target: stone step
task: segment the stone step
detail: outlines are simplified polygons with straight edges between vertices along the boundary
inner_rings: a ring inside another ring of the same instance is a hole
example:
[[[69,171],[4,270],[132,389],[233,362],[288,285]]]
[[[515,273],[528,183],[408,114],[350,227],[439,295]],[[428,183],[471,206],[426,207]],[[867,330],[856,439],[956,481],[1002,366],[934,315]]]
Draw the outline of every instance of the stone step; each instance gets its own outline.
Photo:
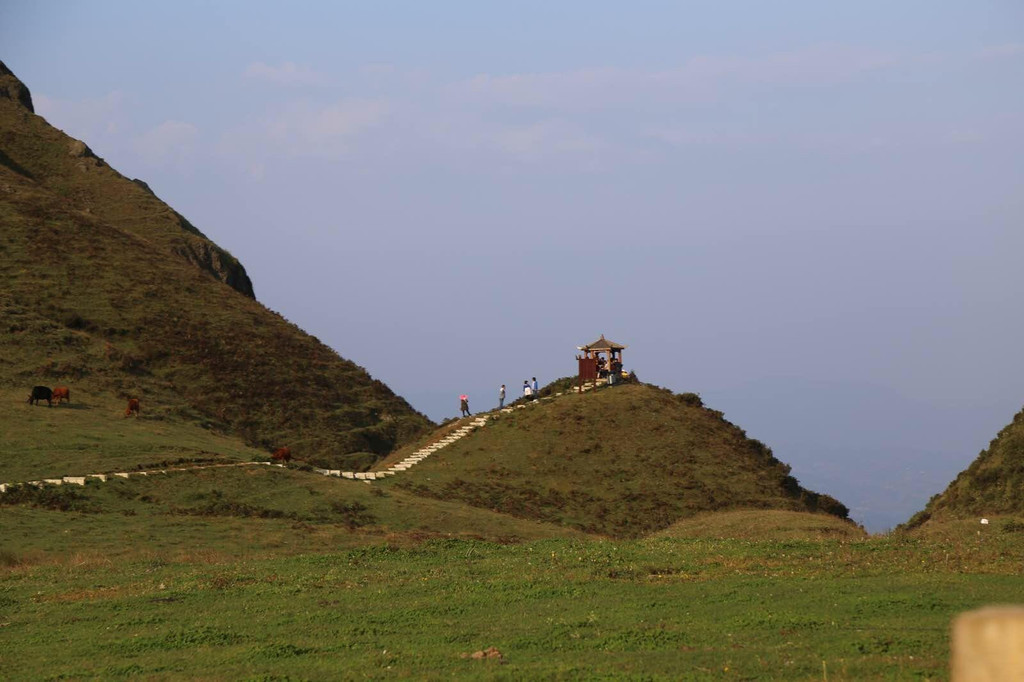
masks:
[[[85,484],[86,477],[83,476],[79,477],[67,476],[62,478],[65,483],[84,486]]]
[[[341,474],[343,478],[351,479],[355,479],[355,474],[356,473],[352,472],[345,471]]]

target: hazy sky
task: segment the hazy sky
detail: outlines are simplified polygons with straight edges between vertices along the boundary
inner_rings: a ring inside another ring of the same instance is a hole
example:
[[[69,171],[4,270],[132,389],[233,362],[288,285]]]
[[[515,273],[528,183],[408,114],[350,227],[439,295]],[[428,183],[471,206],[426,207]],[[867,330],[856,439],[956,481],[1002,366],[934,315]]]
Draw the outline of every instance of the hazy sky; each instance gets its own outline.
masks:
[[[806,486],[841,498],[872,531],[904,521],[964,468],[1024,403],[1024,322],[1019,303],[1024,279],[1024,3],[1018,2],[565,2],[383,2],[361,3],[4,1],[0,6],[0,57],[32,90],[38,114],[90,146],[123,174],[138,178],[248,267],[258,299],[372,372],[434,420],[458,414],[458,394],[468,392],[472,409],[494,406],[501,382],[513,392],[533,375],[542,383],[574,372],[574,348],[601,335],[629,345],[624,360],[642,379],[678,391],[693,391],[772,448]]]

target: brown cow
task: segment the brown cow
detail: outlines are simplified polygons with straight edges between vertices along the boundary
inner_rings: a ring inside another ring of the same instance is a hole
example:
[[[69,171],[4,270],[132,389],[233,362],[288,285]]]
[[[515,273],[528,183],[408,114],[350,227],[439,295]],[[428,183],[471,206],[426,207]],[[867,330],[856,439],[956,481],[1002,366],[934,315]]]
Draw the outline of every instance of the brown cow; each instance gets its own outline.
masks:
[[[138,416],[140,409],[139,400],[136,398],[129,399],[127,408],[124,415],[126,417],[133,415]]]
[[[280,461],[287,462],[291,460],[292,456],[291,452],[289,447],[281,447],[274,451],[271,458],[275,461]]]
[[[70,392],[68,387],[64,386],[58,386],[53,389],[52,393],[54,401],[59,405],[64,401],[70,402]]]

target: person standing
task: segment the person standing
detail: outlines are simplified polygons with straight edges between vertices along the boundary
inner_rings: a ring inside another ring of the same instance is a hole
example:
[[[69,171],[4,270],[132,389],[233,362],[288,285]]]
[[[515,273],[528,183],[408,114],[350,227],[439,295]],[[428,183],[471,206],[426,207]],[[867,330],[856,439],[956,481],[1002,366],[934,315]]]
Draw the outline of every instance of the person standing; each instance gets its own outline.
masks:
[[[532,377],[532,393],[535,398],[538,396],[539,391],[538,387],[538,383],[536,377]]]
[[[532,390],[528,381],[524,379],[523,386],[523,395],[526,400],[532,399]]]
[[[499,390],[499,409],[503,408],[504,401],[506,396],[506,388],[504,384],[502,384]]]
[[[460,395],[460,407],[463,418],[471,415],[469,410],[468,399],[468,395],[462,394],[464,395]]]

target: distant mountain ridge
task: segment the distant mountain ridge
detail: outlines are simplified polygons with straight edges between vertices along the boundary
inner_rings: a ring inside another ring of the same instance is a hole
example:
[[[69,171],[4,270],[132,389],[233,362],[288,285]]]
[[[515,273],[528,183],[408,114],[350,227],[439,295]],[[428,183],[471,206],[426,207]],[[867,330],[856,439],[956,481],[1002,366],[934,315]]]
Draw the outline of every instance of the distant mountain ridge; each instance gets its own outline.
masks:
[[[70,383],[81,393],[142,397],[143,404],[168,419],[186,419],[242,436],[248,443],[265,449],[288,444],[297,456],[335,466],[364,467],[431,425],[429,420],[368,373],[255,301],[252,284],[242,264],[156,196],[144,182],[131,180],[114,171],[83,142],[69,137],[33,113],[30,91],[0,63],[0,265],[0,324],[6,333],[0,339],[0,383],[10,386]]]

